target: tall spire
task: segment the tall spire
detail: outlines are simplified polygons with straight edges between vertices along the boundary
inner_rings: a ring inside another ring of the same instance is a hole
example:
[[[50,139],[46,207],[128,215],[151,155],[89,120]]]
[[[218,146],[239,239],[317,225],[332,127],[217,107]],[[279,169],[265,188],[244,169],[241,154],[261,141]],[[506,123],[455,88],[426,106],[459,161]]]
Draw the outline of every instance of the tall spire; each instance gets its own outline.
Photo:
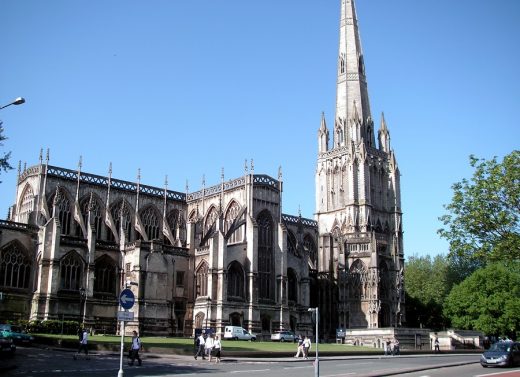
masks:
[[[340,35],[339,43],[337,91],[336,102],[335,137],[334,146],[344,146],[351,140],[359,142],[358,137],[362,137],[370,143],[370,132],[367,132],[365,123],[371,119],[370,109],[365,71],[363,54],[360,39],[354,0],[341,0],[341,6]],[[353,121],[355,116],[359,117],[360,123],[365,126],[360,133],[349,130],[349,121]]]

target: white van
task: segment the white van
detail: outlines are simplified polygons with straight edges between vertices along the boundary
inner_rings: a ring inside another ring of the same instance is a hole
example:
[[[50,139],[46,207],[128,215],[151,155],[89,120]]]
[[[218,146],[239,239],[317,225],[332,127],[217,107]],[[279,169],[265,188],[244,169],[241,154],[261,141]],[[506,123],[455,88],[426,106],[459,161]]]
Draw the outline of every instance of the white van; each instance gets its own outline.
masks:
[[[243,340],[256,341],[256,335],[250,333],[246,330],[241,327],[237,326],[225,326],[225,329],[223,337],[225,339],[239,340]]]

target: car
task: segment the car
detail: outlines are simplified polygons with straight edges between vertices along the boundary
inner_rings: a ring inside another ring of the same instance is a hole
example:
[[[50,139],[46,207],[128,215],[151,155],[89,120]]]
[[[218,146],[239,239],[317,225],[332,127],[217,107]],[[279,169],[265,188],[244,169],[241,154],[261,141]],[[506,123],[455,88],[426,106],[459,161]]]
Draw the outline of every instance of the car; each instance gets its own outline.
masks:
[[[286,341],[293,342],[297,339],[296,335],[291,331],[287,331],[285,330],[283,331],[278,331],[272,334],[271,335],[271,341],[275,341],[286,342]]]
[[[504,366],[508,367],[511,366],[520,365],[520,343],[511,341],[500,341],[491,345],[490,348],[483,353],[480,358],[480,363],[483,367],[496,366]]]
[[[4,333],[0,331],[0,355],[12,355],[15,353],[16,349],[16,345],[14,343],[14,339],[9,336],[4,335]]]
[[[224,339],[241,340],[256,341],[256,335],[249,332],[241,327],[237,326],[225,326],[225,329],[223,337]]]
[[[24,345],[29,345],[33,342],[34,338],[29,334],[22,330],[20,326],[8,324],[0,324],[0,332],[6,337],[12,338],[15,344]]]

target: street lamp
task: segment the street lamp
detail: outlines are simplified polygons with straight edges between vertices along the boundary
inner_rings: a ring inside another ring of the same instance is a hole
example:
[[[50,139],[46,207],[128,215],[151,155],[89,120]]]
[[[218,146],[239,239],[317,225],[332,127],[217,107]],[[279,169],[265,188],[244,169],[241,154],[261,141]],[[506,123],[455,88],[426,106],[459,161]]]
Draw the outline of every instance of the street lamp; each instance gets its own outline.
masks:
[[[315,377],[319,377],[319,357],[318,350],[319,336],[318,332],[319,326],[318,324],[319,320],[319,312],[318,307],[314,308],[309,308],[308,311],[311,312],[315,312],[315,321],[316,325],[315,334],[316,349],[315,354],[315,364],[314,362]]]
[[[206,332],[208,328],[208,324],[209,308],[211,300],[211,298],[209,297],[207,297],[206,310],[206,316],[205,320],[206,324],[205,326]]]
[[[3,109],[9,106],[14,105],[19,105],[25,103],[25,99],[23,97],[19,97],[15,99],[15,100],[8,104],[3,106],[0,106],[0,109]]]
[[[80,321],[82,325],[83,328],[84,326],[84,303],[86,296],[86,292],[85,288],[81,287],[80,289],[79,287],[80,301]]]

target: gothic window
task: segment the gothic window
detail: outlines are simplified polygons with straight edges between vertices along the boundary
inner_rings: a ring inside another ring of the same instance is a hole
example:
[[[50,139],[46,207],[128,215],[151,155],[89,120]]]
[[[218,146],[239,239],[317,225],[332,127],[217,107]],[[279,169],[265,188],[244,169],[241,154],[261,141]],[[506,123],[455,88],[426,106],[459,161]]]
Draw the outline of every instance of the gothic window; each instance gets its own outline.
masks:
[[[240,207],[237,202],[233,201],[228,210],[225,217],[225,234],[227,234],[232,227],[234,222],[236,223],[241,220],[237,218],[240,211]],[[235,243],[243,241],[243,233],[244,225],[241,225],[232,232],[228,239],[228,243]]]
[[[94,217],[93,218],[93,228],[96,232],[98,240],[101,236],[102,227],[103,223],[102,218],[102,208],[98,201],[94,197],[91,202],[90,198],[84,200],[81,207],[81,211],[85,224],[88,230],[89,224],[88,226],[89,218],[89,210],[90,212],[90,216]],[[81,235],[81,230],[78,224],[77,231],[77,235]],[[89,207],[91,204],[92,208],[90,210]]]
[[[363,262],[358,259],[351,266],[348,277],[349,295],[350,299],[360,299],[364,298],[365,294],[365,284],[367,276],[366,277],[367,272],[366,268]]]
[[[34,195],[32,187],[29,185],[27,185],[22,196],[22,201],[21,201],[18,213],[18,222],[25,223],[29,223],[29,217],[34,207]]]
[[[123,201],[119,201],[119,202],[111,207],[110,210],[115,227],[119,233],[121,229],[121,220],[123,217],[123,231],[125,232],[126,240],[129,241],[133,240],[132,236],[133,234],[131,223],[132,223],[132,217],[129,211],[129,205],[125,202],[123,213],[121,213],[123,206]],[[115,242],[119,242],[119,240],[116,240],[112,232],[108,226],[107,227],[108,241]]]
[[[385,299],[389,298],[389,292],[390,294],[389,286],[389,282],[390,280],[388,268],[387,264],[385,262],[381,262],[379,268],[380,281],[378,286],[379,298]]]
[[[60,288],[66,290],[78,290],[82,285],[82,277],[83,263],[80,257],[74,252],[69,252],[60,262]]]
[[[213,206],[209,211],[206,217],[206,220],[204,226],[204,233],[207,234],[213,227],[218,217],[218,215],[217,210]]]
[[[95,263],[95,276],[94,291],[97,293],[102,293],[114,295],[116,294],[117,280],[117,270],[115,262],[111,258],[107,256],[101,256]]]
[[[29,288],[29,283],[31,271],[31,263],[25,252],[22,251],[20,247],[15,244],[12,244],[1,252],[0,261],[0,286],[25,289]]]
[[[314,240],[311,235],[307,234],[304,237],[303,244],[304,250],[308,253],[309,257],[309,261],[312,269],[317,269],[317,264],[318,262],[317,257],[316,246]]]
[[[273,273],[274,269],[273,232],[273,222],[271,216],[267,210],[260,213],[257,219],[258,229],[258,265],[259,299],[273,299],[273,279],[274,275]]]
[[[196,297],[201,296],[208,296],[208,266],[206,262],[203,262],[196,271]]]
[[[344,74],[345,72],[345,60],[343,56],[341,56],[340,59],[340,74]]]
[[[237,261],[233,261],[230,265],[228,269],[227,280],[227,289],[228,299],[245,299],[244,290],[244,281],[245,277],[243,268]]]
[[[179,221],[179,210],[175,209],[170,211],[166,217],[166,222],[170,229],[172,235],[175,239],[176,235],[177,225]],[[171,243],[167,236],[166,238],[165,236],[164,240],[167,245],[171,245]]]
[[[200,312],[196,314],[195,319],[195,328],[202,328],[204,324],[205,313]]]
[[[141,217],[145,230],[145,232],[149,240],[159,239],[159,218],[155,209],[151,205],[141,212]]]
[[[294,270],[295,269],[290,268],[287,270],[288,284],[288,300],[293,302],[296,303],[298,299],[298,283],[297,276]]]
[[[297,255],[297,251],[296,246],[297,243],[296,238],[293,232],[289,230],[287,232],[287,251],[288,253],[293,255]]]
[[[71,234],[71,221],[72,217],[71,210],[70,201],[65,193],[62,189],[59,189],[57,193],[54,196],[52,201],[55,207],[56,212],[54,215],[58,217],[61,227],[61,234],[66,235]]]
[[[267,314],[261,314],[261,322],[262,332],[266,332],[269,333],[271,332],[271,317]]]

